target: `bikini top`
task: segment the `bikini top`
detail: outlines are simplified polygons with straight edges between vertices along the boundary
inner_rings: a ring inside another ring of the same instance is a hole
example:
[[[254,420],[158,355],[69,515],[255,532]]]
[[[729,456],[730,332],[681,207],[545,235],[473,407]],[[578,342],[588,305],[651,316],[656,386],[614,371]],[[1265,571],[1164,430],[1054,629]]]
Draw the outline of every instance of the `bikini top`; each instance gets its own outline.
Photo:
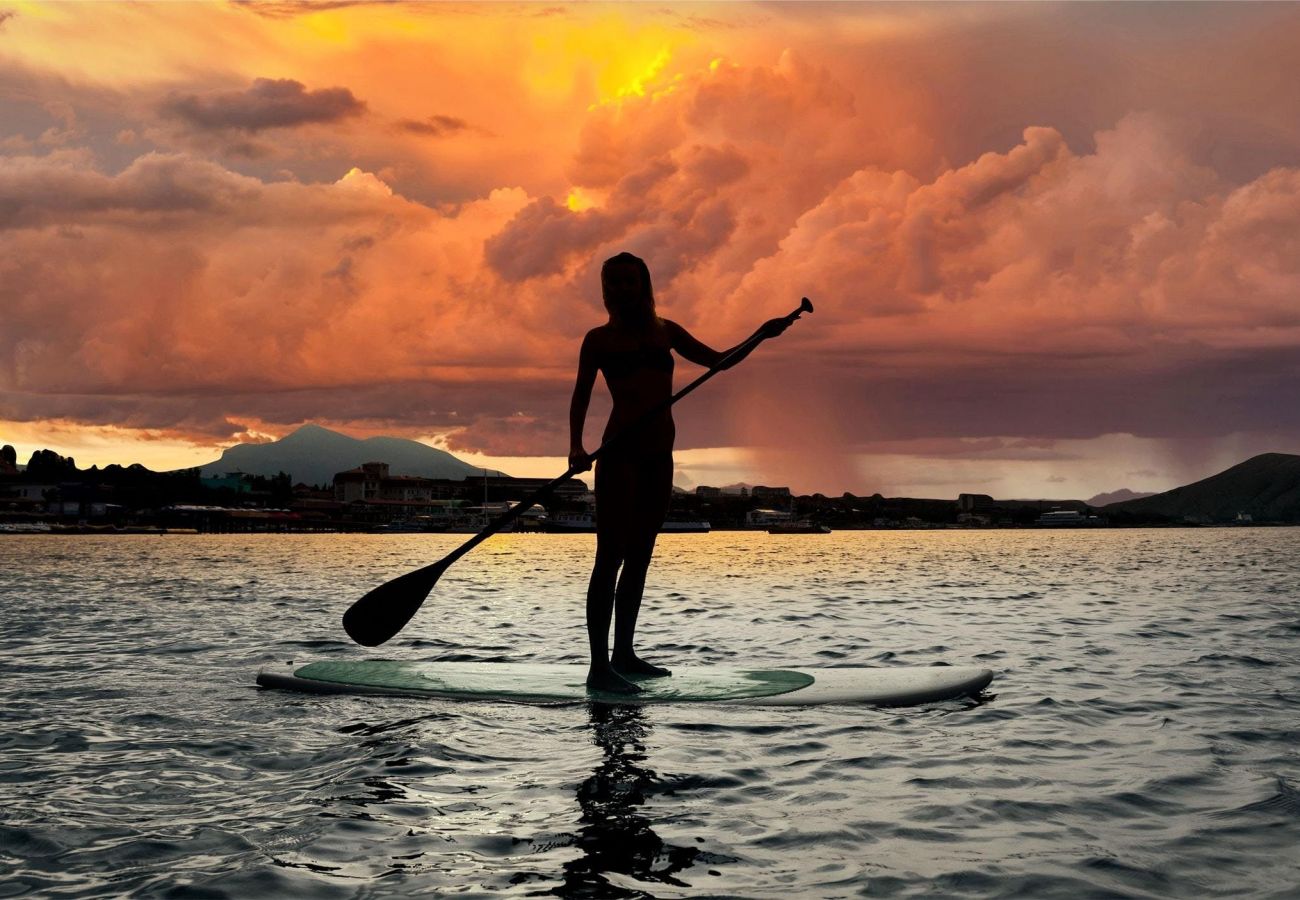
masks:
[[[606,353],[599,367],[604,372],[607,379],[625,377],[643,369],[651,369],[668,373],[673,372],[674,362],[670,349],[663,347],[642,347],[629,351]]]

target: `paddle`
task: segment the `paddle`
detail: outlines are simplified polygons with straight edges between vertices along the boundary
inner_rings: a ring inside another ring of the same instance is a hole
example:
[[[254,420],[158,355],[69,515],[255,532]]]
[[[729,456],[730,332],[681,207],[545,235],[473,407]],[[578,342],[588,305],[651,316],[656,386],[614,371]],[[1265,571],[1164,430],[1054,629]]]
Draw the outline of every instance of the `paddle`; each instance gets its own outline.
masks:
[[[528,498],[500,515],[476,535],[439,561],[391,580],[370,591],[350,607],[343,616],[343,627],[354,641],[365,646],[378,646],[396,635],[416,613],[444,571],[472,549],[508,524],[582,469],[572,465],[564,473],[540,488]],[[727,366],[730,360],[766,339],[760,330],[725,356],[703,374],[663,402],[658,404],[629,426],[605,442],[587,458],[593,462],[611,447],[625,440],[654,417],[678,401]],[[791,324],[804,313],[814,311],[811,302],[805,297],[798,308],[783,318]]]

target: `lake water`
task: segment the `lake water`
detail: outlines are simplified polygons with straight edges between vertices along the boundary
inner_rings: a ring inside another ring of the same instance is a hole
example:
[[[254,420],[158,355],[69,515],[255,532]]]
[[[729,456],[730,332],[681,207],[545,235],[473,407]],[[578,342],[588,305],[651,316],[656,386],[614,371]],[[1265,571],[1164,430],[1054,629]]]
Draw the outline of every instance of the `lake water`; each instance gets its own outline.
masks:
[[[0,536],[0,809],[0,897],[407,897],[416,896],[705,897],[1013,896],[1296,897],[1300,865],[1300,529],[843,532],[821,537],[726,533],[662,537],[639,629],[644,656],[670,665],[847,666],[977,664],[999,673],[984,697],[905,709],[664,706],[639,709],[306,696],[254,687],[260,665],[363,657],[584,662],[583,595],[593,537],[523,534],[496,536],[451,568],[408,629],[377,651],[350,645],[337,622],[344,607],[378,582],[442,556],[464,536]]]

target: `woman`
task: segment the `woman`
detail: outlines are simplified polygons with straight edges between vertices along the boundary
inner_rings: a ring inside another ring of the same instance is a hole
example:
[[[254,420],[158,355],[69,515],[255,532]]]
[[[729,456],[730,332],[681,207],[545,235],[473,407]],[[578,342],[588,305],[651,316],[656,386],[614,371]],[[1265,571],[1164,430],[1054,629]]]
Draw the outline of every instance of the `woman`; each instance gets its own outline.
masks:
[[[673,351],[701,366],[714,367],[725,359],[727,369],[744,359],[758,342],[726,352],[710,349],[674,322],[657,317],[649,269],[643,260],[627,252],[606,260],[601,269],[602,293],[610,321],[589,331],[582,344],[570,413],[570,465],[583,472],[591,466],[581,438],[596,373],[603,372],[614,405],[601,442],[620,437],[600,455],[595,472],[597,550],[585,605],[591,655],[587,686],[593,690],[630,694],[642,689],[628,678],[665,677],[671,672],[638,658],[632,645],[647,572],[657,535],[667,513],[672,491],[674,422],[667,406],[642,423],[642,418],[672,397]],[[759,331],[765,338],[780,335],[790,323],[779,318],[766,322]],[[609,653],[608,634],[612,615],[616,621],[613,654]]]

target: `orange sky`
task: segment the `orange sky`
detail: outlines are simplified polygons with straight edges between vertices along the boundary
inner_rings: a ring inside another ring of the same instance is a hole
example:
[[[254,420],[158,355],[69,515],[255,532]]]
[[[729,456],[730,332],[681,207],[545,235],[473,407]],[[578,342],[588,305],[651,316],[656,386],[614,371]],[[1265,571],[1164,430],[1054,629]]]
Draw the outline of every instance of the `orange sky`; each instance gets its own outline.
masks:
[[[678,407],[678,483],[760,482],[838,493],[1084,497],[1113,488],[1165,489],[1264,451],[1300,452],[1300,7],[1290,4],[707,5],[407,4],[39,4],[0,0],[0,443],[72,453],[80,464],[139,461],[157,469],[204,463],[236,441],[279,436],[310,420],[350,433],[412,436],[521,476],[563,471],[567,403],[580,335],[601,320],[598,262],[624,248],[648,259],[662,312],[720,348],[810,296],[818,312]]]

